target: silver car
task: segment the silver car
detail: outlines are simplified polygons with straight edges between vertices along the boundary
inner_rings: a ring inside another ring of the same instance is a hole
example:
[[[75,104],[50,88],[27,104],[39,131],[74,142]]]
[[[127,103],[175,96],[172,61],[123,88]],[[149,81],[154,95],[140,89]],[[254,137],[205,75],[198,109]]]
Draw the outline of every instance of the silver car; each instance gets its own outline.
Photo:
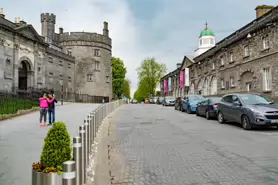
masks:
[[[230,94],[223,96],[219,104],[218,103],[218,108],[217,115],[219,123],[223,123],[226,121],[231,121],[236,122],[241,124],[245,130],[249,130],[257,126],[278,126],[278,104],[275,104],[266,97],[258,94]]]
[[[170,96],[166,96],[166,98],[165,96],[162,102],[162,105],[165,106],[174,106],[175,104],[175,99],[176,101],[175,97]]]

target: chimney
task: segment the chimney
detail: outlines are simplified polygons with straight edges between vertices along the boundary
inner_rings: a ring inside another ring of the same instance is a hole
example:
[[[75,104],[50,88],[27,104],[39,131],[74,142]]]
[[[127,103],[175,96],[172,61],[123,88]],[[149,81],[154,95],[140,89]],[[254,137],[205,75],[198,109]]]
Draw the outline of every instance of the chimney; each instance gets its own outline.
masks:
[[[177,63],[177,65],[176,63],[177,69],[181,67],[181,63]]]
[[[2,8],[0,8],[0,17],[4,18],[5,17],[4,13],[4,9]]]
[[[104,24],[103,29],[103,35],[109,37],[108,23],[108,22],[105,21],[103,24]]]
[[[274,6],[265,5],[262,5],[258,6],[255,8],[256,12],[256,18],[258,18],[262,16],[267,13],[274,8],[276,7]]]
[[[20,17],[16,17],[15,19],[15,23],[18,24],[20,23]]]
[[[63,34],[63,28],[60,27],[59,30],[59,34]]]

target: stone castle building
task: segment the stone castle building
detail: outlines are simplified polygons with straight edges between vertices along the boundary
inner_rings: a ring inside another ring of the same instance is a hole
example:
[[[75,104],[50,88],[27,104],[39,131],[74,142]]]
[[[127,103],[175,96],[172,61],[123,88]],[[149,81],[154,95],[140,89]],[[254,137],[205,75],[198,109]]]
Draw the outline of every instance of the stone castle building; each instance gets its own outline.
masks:
[[[112,87],[111,74],[112,76],[111,59],[112,55],[111,50],[112,44],[109,36],[108,23],[104,21],[103,34],[80,32],[63,32],[63,28],[59,28],[59,33],[55,33],[56,15],[47,13],[41,14],[41,35],[38,34],[31,24],[28,24],[17,17],[14,23],[6,19],[2,8],[0,10],[0,91],[15,91],[19,89],[25,90],[29,88],[52,88],[57,92],[62,91],[80,93],[99,96],[107,96],[112,97]]]
[[[259,92],[277,99],[278,93],[278,35],[278,7],[268,6],[263,5],[256,8],[256,19],[238,30],[214,45],[214,34],[207,26],[200,35],[199,42],[199,47],[196,51],[195,56],[190,64],[185,67],[189,69],[188,76],[190,83],[182,89],[180,87],[178,96],[189,94],[201,94],[205,96],[216,95],[221,95],[234,92]],[[201,47],[205,42],[211,46],[206,47]],[[185,68],[180,67],[178,71],[182,72]],[[169,77],[169,74],[162,78],[161,81]],[[177,79],[177,83],[181,83],[181,81]],[[206,38],[207,41],[201,40]],[[161,87],[162,91],[165,87]]]

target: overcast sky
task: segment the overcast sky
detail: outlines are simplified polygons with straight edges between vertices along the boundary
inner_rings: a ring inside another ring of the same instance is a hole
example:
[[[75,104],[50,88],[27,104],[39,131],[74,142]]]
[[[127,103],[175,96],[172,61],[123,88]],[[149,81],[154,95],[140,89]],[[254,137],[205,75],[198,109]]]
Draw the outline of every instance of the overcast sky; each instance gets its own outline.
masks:
[[[205,0],[24,0],[0,0],[5,12],[7,18],[14,21],[15,17],[19,17],[29,24],[33,24],[38,33],[41,33],[40,14],[48,12],[56,14],[56,33],[59,27],[63,27],[65,32],[79,31],[94,32],[102,33],[103,21],[108,21],[113,50],[113,56],[123,59],[127,68],[127,78],[131,80],[132,93],[136,90],[138,79],[135,70],[146,57],[155,57],[159,63],[166,63],[168,71],[173,71],[176,67],[176,63],[180,63],[185,55],[193,55],[198,43],[198,37],[205,25],[206,20],[208,22],[208,26],[213,30],[216,36],[216,40],[219,41],[230,34],[254,19],[255,19],[255,6],[264,4],[277,6],[277,0]]]

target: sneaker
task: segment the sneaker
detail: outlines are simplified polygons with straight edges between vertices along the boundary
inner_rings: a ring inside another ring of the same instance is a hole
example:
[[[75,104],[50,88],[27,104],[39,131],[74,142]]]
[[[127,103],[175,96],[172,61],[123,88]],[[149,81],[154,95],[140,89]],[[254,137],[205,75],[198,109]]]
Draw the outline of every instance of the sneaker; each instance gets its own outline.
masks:
[[[52,126],[52,124],[48,124],[47,126]]]
[[[44,126],[47,126],[46,122],[45,124],[44,122]]]
[[[42,123],[40,123],[40,126],[44,126],[44,124]]]

